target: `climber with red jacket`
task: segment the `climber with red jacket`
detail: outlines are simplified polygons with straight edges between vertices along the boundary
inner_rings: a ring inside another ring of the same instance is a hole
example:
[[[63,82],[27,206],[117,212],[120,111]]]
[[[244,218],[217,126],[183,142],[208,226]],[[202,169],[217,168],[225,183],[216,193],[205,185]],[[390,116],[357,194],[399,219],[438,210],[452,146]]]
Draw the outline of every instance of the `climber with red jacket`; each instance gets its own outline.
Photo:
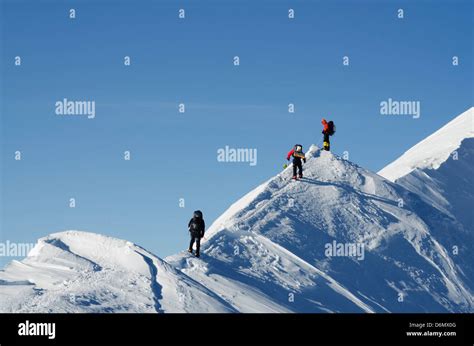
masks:
[[[335,132],[335,126],[332,120],[328,122],[323,118],[321,122],[323,126],[323,129],[322,133],[324,137],[323,140],[323,150],[329,151],[330,149],[330,144],[329,137],[333,135]]]
[[[305,154],[302,150],[302,146],[300,144],[296,144],[292,150],[287,154],[287,160],[289,161],[292,156],[293,158],[293,179],[297,181],[297,169],[299,174],[298,173],[299,178],[303,178],[303,174],[302,161],[306,162]]]

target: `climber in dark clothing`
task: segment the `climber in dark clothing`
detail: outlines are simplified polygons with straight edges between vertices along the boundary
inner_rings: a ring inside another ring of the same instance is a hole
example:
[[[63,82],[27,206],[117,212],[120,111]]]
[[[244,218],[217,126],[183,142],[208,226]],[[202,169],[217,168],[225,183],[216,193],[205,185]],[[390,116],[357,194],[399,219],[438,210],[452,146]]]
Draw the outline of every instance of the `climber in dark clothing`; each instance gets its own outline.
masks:
[[[297,170],[299,174],[298,173],[299,178],[302,178],[303,176],[302,159],[306,164],[306,160],[305,155],[302,150],[302,146],[298,144],[294,146],[294,147],[287,155],[287,160],[289,161],[292,156],[293,158],[293,179],[297,181]]]
[[[205,230],[205,224],[201,210],[194,211],[193,217],[188,224],[188,228],[190,233],[191,239],[189,247],[188,252],[193,253],[193,246],[196,242],[196,257],[200,257],[200,239],[204,236]]]

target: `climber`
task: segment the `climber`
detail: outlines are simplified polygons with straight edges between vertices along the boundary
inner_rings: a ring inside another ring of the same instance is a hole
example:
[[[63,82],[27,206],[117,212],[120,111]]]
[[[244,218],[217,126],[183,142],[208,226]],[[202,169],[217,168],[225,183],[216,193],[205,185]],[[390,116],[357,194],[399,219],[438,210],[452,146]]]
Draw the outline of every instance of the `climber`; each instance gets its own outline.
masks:
[[[202,213],[199,209],[193,213],[193,218],[189,221],[188,225],[188,229],[190,233],[191,239],[189,247],[188,252],[193,253],[193,246],[196,242],[196,252],[195,256],[200,258],[200,241],[203,236],[204,238],[205,228],[205,224]]]
[[[287,160],[289,161],[292,156],[293,158],[293,179],[297,181],[297,169],[299,174],[299,178],[302,178],[303,176],[302,159],[306,164],[306,160],[305,155],[300,144],[296,144],[292,150],[287,154]]]
[[[323,129],[322,134],[324,135],[323,144],[323,150],[329,151],[330,149],[330,144],[329,137],[335,134],[335,126],[332,120],[328,122],[323,118],[321,122],[323,126]]]

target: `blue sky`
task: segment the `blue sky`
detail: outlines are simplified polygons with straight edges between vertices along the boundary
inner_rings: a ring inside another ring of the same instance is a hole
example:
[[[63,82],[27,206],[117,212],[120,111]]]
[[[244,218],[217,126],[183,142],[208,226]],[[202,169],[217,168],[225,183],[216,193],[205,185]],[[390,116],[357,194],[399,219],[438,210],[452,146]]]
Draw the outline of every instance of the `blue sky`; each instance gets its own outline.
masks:
[[[295,142],[306,147],[321,140],[321,117],[334,119],[338,134],[331,140],[334,153],[349,152],[351,160],[375,172],[395,159],[407,149],[471,106],[473,98],[472,2],[466,1],[162,1],[20,1],[0,0],[1,4],[1,203],[1,236],[3,241],[30,242],[50,233],[68,229],[88,230],[131,240],[163,257],[186,248],[188,239],[186,224],[194,209],[202,209],[208,225],[239,197],[281,170],[285,155]],[[63,99],[96,101],[96,119],[55,115],[55,102]],[[219,163],[216,150],[227,145],[236,148],[258,148],[258,164],[253,168],[247,163]],[[380,115],[380,102],[388,99],[421,101],[421,117]],[[287,103],[295,103],[296,113],[288,114]],[[15,150],[22,151],[22,161],[13,161]],[[124,150],[131,150],[132,160],[123,161]],[[178,19],[179,8],[186,9],[186,20]],[[295,9],[296,19],[288,20],[288,8]],[[397,8],[404,8],[405,19],[397,19]],[[131,66],[123,66],[123,56],[131,56]],[[177,107],[182,101],[186,106],[186,113],[180,114]],[[77,208],[68,207],[70,197],[76,198]],[[342,58],[349,55],[351,65],[343,67]],[[14,56],[21,56],[22,66],[14,66]],[[68,18],[70,8],[76,9],[76,19]],[[452,66],[453,55],[459,56],[459,66]],[[240,56],[240,66],[233,66],[233,58]],[[185,198],[185,208],[179,208],[178,199]],[[1,266],[11,258],[0,258]]]

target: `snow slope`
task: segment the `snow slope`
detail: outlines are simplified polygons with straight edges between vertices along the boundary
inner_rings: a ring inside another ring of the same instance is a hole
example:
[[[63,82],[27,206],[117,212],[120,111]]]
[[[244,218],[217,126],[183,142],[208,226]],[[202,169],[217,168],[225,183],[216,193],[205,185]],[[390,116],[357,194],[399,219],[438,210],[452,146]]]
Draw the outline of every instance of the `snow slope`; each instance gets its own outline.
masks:
[[[0,312],[231,312],[235,310],[213,293],[198,283],[174,269],[165,262],[140,247],[129,242],[96,234],[76,231],[67,231],[41,238],[24,261],[14,261],[0,272]]]
[[[417,194],[427,202],[443,212],[453,216],[468,230],[472,230],[474,219],[472,212],[474,201],[474,108],[470,108],[430,136],[413,147],[398,159],[381,170],[379,174]]]
[[[450,224],[441,225],[433,219],[426,221],[432,223],[432,230],[437,231],[448,249],[458,248],[459,254],[453,257],[465,280],[472,288],[474,284],[474,255],[472,245],[474,241],[474,215],[472,211],[474,207],[474,108],[470,108],[430,136],[416,145],[399,158],[380,171],[379,174],[395,182],[399,185],[419,196],[425,203],[432,206],[455,221]],[[420,210],[419,214],[427,220],[429,215]]]
[[[474,106],[463,113],[434,133],[411,148],[399,158],[378,172],[382,176],[392,181],[395,181],[416,169],[438,169],[450,156],[453,151],[460,147],[461,143],[465,138],[474,138]]]
[[[322,152],[313,146],[308,153],[304,181],[290,182],[291,167],[255,189],[233,205],[212,224],[203,243],[203,259],[196,259],[185,253],[169,256],[166,260],[222,297],[238,310],[246,312],[263,311],[325,312],[361,312],[474,311],[473,288],[465,282],[465,277],[451,257],[443,227],[458,227],[456,221],[426,203],[416,195],[352,163],[327,152]],[[333,242],[345,244],[363,244],[365,251],[364,260],[358,260],[352,257],[325,257],[325,246]],[[242,282],[252,288],[253,292],[279,305],[262,310],[260,298],[253,299],[242,286]],[[426,218],[418,217],[417,211],[422,211]]]
[[[474,139],[466,127],[472,120],[472,108],[409,151],[409,155],[390,165],[386,171],[393,182],[328,152],[322,152],[313,145],[308,152],[303,181],[291,181],[291,167],[265,182],[236,202],[211,225],[203,242],[202,258],[198,259],[185,252],[161,259],[133,243],[96,234],[76,231],[56,233],[41,239],[25,260],[11,262],[0,274],[0,312],[316,312],[474,312],[474,238],[472,208],[474,201]],[[362,252],[331,255],[325,250],[331,245],[352,246]]]

